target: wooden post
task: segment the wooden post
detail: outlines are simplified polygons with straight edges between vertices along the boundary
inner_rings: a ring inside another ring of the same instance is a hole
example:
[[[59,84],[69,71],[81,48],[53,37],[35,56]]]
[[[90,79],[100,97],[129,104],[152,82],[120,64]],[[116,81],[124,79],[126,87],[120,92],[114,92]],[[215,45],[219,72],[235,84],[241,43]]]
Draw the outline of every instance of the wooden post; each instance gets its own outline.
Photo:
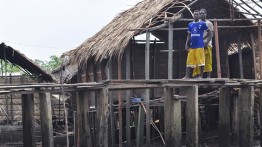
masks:
[[[42,146],[49,147],[54,147],[53,127],[52,121],[51,102],[50,92],[45,92],[47,93],[41,93],[39,94],[40,104],[40,114],[41,124],[42,142]]]
[[[138,119],[136,131],[136,147],[141,147],[145,144],[143,144],[144,140],[143,142],[144,138],[144,128],[145,120],[144,122],[145,116],[145,112],[142,105],[140,104],[139,106]]]
[[[230,147],[230,89],[228,88],[220,88],[219,99],[219,146],[222,147]]]
[[[150,54],[150,33],[147,29],[146,34],[146,38],[145,53],[145,79],[148,80],[149,80],[150,73],[149,72],[150,62],[149,64],[150,56],[149,58]]]
[[[252,86],[244,86],[246,87],[242,87],[239,98],[239,147],[249,147],[253,146],[253,120],[254,96],[254,87]]]
[[[242,56],[241,41],[239,36],[238,38],[238,42],[237,46],[238,44],[238,49],[239,63],[240,77],[242,79],[244,79],[243,66]]]
[[[122,139],[123,129],[123,125],[122,110],[122,92],[120,91],[118,91],[118,112],[119,128],[119,137],[118,135],[119,141],[119,147],[122,147]],[[122,78],[122,69],[121,65],[122,65],[121,61],[121,57],[119,55],[118,57],[118,80],[121,80]]]
[[[258,32],[258,38],[257,36],[258,39],[257,44],[259,52],[260,66],[259,65],[260,69],[260,79],[262,79],[262,54],[261,39],[261,22],[259,19],[257,23],[258,23],[258,29],[257,34]]]
[[[35,137],[34,132],[34,98],[33,94],[22,94],[22,114],[23,132],[23,146],[26,147],[36,147]]]
[[[115,123],[114,121],[115,117],[114,112],[113,97],[111,93],[109,93],[109,97],[110,111],[109,118],[110,122],[109,120],[110,128],[110,132],[108,132],[109,134],[110,139],[109,142],[110,146],[112,147],[116,146],[115,139]],[[112,60],[110,59],[107,64],[107,68],[106,72],[107,70],[106,74],[107,72],[107,78],[108,80],[112,79]]]
[[[79,136],[79,143],[80,147],[85,146],[92,146],[91,135],[90,123],[89,118],[89,99],[89,93],[85,91],[82,91],[78,93],[78,98],[77,96],[78,101],[77,106],[79,109],[77,109],[81,112],[79,112],[77,118],[78,116],[78,120]]]
[[[173,24],[171,20],[169,20],[169,24],[168,37],[168,79],[172,79],[173,77]]]
[[[224,41],[223,45],[224,45],[223,49],[225,50],[225,54],[226,58],[225,56],[226,62],[226,66],[227,71],[226,75],[227,73],[227,78],[230,78],[230,72],[229,61],[228,50],[226,41]]]
[[[198,86],[194,86],[190,87],[186,87],[186,95],[187,99],[186,110],[187,110],[186,115],[186,124],[187,122],[186,129],[186,146],[189,147],[194,147],[198,146],[198,114],[199,116],[198,107]]]
[[[239,140],[239,115],[238,117],[239,111],[239,101],[238,96],[240,92],[238,92],[236,96],[236,93],[233,97],[232,95],[232,102],[233,100],[232,107],[232,145],[236,145],[235,146],[238,144]]]
[[[149,103],[150,95],[149,89],[146,89],[145,92],[144,99],[145,97],[146,109],[146,146],[149,147],[150,145],[151,136],[150,135],[150,116],[151,116]],[[149,66],[150,68],[150,33],[147,29],[146,34],[146,41],[145,58],[145,79],[148,80],[149,80],[150,76],[150,72],[148,71],[150,71]]]
[[[90,95],[90,91],[79,91],[77,95],[77,119],[78,123],[77,127],[78,133],[78,140],[77,145],[78,147],[87,146],[92,146],[91,135],[91,131],[89,117],[89,112],[90,103],[89,99]],[[80,75],[79,79],[81,83],[85,83],[88,79],[88,77],[86,73],[87,71],[86,67],[82,67],[84,68],[80,70]],[[89,66],[88,64],[87,66]]]
[[[261,125],[262,121],[262,87],[260,87],[260,98],[259,96],[260,102],[259,108],[260,112],[260,131],[262,128],[262,123]],[[260,144],[262,147],[262,132],[260,135]]]
[[[254,79],[257,79],[256,73],[257,75],[256,61],[256,51],[254,38],[254,34],[251,32],[251,43],[253,56],[253,60],[254,74]]]
[[[221,78],[221,72],[220,59],[219,44],[219,39],[218,30],[218,26],[217,21],[214,21],[214,26],[215,40],[216,55],[217,69],[217,74],[218,78]]]
[[[182,132],[181,128],[181,100],[175,99],[173,98],[172,89],[173,88],[167,87],[166,86],[164,94],[165,96],[164,104],[165,114],[164,113],[165,121],[165,138],[166,146],[169,147],[180,147],[181,145]]]
[[[130,98],[131,94],[130,92],[132,91],[128,90],[126,92],[126,141],[127,141],[126,143],[127,147],[130,147],[131,145],[131,137],[130,122]],[[126,80],[130,80],[130,48],[127,48],[126,53]]]
[[[108,105],[108,88],[102,88],[98,93],[97,104],[96,109],[97,107],[97,131],[96,136],[97,134],[96,140],[97,138],[96,145],[98,147],[108,147],[108,118],[109,114]]]

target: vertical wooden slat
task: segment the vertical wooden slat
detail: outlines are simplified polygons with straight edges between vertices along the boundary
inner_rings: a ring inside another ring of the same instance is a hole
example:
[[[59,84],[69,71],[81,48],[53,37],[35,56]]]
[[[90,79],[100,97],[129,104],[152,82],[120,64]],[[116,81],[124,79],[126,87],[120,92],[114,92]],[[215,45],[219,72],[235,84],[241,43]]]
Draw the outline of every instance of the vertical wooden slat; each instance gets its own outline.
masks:
[[[190,87],[186,87],[186,95],[187,99],[186,110],[187,110],[186,114],[186,132],[187,130],[186,139],[186,146],[189,147],[194,147],[198,146],[198,118],[199,113],[198,108],[198,86],[194,86]]]
[[[130,92],[132,91],[128,90],[126,92],[126,146],[129,147],[131,146],[131,137],[130,122],[130,98],[131,94]],[[130,80],[130,48],[127,48],[126,53],[126,80]]]
[[[257,32],[258,36],[257,38],[258,38],[257,44],[259,52],[260,66],[259,65],[260,69],[260,79],[262,79],[262,49],[261,45],[262,47],[261,42],[261,20],[258,20],[257,24],[258,22],[258,28]]]
[[[147,89],[145,91],[145,99],[146,115],[146,143],[147,147],[150,147],[150,142],[151,138],[150,131],[150,122],[151,114],[149,102],[150,95],[150,91],[151,90]]]
[[[146,89],[145,92],[144,99],[145,97],[146,111],[146,143],[147,147],[151,146],[150,145],[150,138],[151,140],[150,133],[150,116],[151,116],[149,103],[150,95],[149,89]],[[148,80],[149,80],[150,76],[150,68],[149,70],[150,66],[150,33],[147,29],[146,34],[146,40],[145,57],[145,79]]]
[[[96,109],[97,107],[97,137],[96,146],[99,147],[108,147],[108,118],[109,114],[108,105],[108,88],[102,88],[98,93],[97,105]]]
[[[41,124],[42,142],[42,146],[49,147],[54,147],[53,127],[52,120],[51,103],[51,99],[50,92],[45,92],[47,93],[41,93],[39,94],[40,104],[40,114]]]
[[[240,77],[242,80],[244,78],[243,67],[242,52],[241,45],[241,41],[239,36],[238,38],[238,42],[237,46],[238,44],[238,49],[239,63]]]
[[[262,121],[262,87],[260,87],[260,94],[259,92],[260,96],[259,94],[260,98],[259,96],[260,103],[259,107],[260,113],[260,131],[262,128],[262,123],[261,125]],[[262,132],[260,135],[260,144],[262,147]]]
[[[33,94],[22,94],[22,114],[23,132],[23,146],[26,147],[36,147],[35,137],[34,132],[34,98]]]
[[[77,97],[79,103],[77,105],[79,108],[79,123],[79,127],[78,125],[79,131],[79,137],[80,147],[85,146],[92,146],[91,137],[91,133],[89,117],[89,98],[89,93],[85,91],[80,91],[78,95],[78,99]]]
[[[91,131],[89,117],[89,111],[90,103],[89,99],[90,95],[90,91],[79,91],[77,95],[77,113],[78,127],[77,125],[78,131],[78,141],[77,145],[81,147],[84,146],[92,146],[91,135]],[[88,69],[87,68],[90,64],[86,65],[88,66],[82,67],[82,68],[79,74],[80,74],[79,81],[82,83],[84,83],[88,81],[86,80],[90,80],[87,74]]]
[[[143,143],[144,141],[143,142],[144,138],[144,132],[145,116],[145,112],[142,105],[139,105],[138,119],[136,131],[137,132],[136,135],[136,147],[141,147],[145,144]]]
[[[254,74],[254,79],[257,79],[256,72],[257,74],[256,61],[256,51],[254,38],[254,34],[251,32],[251,42],[253,57],[253,62],[254,72],[253,70]]]
[[[119,147],[122,147],[122,141],[123,127],[122,108],[122,92],[120,91],[118,91],[118,112],[119,128],[119,137],[118,135],[119,141]],[[119,55],[118,60],[118,80],[121,80],[122,78],[122,69],[121,65],[122,65],[121,61],[121,57]]]
[[[173,24],[171,20],[169,20],[169,24],[168,35],[168,79],[172,79],[173,77]]]
[[[109,128],[110,132],[108,132],[109,134],[109,146],[114,147],[116,146],[115,139],[115,123],[114,121],[115,117],[114,112],[113,97],[111,93],[109,91],[109,97],[110,113],[109,118],[110,130]],[[107,69],[106,71],[107,75],[107,79],[110,80],[112,79],[112,60],[110,59],[107,64]]]
[[[220,88],[219,99],[219,146],[222,147],[230,147],[230,89],[228,88]]]
[[[146,38],[145,53],[145,79],[148,80],[150,75],[149,71],[150,65],[149,61],[150,63],[150,56],[149,58],[150,54],[150,33],[147,29],[146,34]]]
[[[217,74],[218,78],[221,78],[221,73],[220,58],[219,45],[219,41],[218,26],[217,21],[214,21],[214,26],[215,40],[216,55],[217,69]]]
[[[232,145],[236,145],[238,144],[239,136],[239,115],[238,117],[239,111],[239,98],[238,100],[239,91],[238,94],[233,96],[232,97],[232,102],[233,100],[232,107]]]
[[[165,96],[164,104],[165,114],[164,113],[165,121],[165,142],[167,147],[180,147],[181,145],[181,140],[182,132],[181,127],[181,100],[175,100],[173,97],[172,92],[172,88],[168,87],[166,87],[164,92]]]
[[[249,147],[253,146],[253,120],[254,96],[254,87],[252,86],[246,86],[241,88],[239,99],[239,147]]]

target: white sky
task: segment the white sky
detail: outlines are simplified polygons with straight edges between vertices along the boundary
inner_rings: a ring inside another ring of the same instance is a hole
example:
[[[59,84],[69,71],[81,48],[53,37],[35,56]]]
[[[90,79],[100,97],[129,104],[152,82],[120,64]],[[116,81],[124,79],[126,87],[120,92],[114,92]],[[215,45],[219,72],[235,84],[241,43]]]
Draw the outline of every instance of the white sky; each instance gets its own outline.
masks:
[[[1,7],[0,12],[1,23],[0,24],[0,42],[5,42],[6,45],[10,46],[26,55],[28,57],[32,59],[49,60],[50,55],[55,55],[59,56],[64,52],[75,48],[87,39],[93,35],[106,25],[119,13],[133,6],[142,0],[1,0],[0,3]]]

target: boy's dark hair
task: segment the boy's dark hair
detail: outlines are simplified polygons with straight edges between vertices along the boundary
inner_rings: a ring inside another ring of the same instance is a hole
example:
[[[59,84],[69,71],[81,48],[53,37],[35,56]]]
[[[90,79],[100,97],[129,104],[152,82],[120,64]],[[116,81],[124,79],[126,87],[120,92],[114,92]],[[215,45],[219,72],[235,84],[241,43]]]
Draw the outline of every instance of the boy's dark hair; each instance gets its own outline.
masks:
[[[195,12],[199,13],[199,10],[194,10],[194,14]]]
[[[206,9],[202,8],[201,10],[200,8],[200,11],[204,11],[206,15],[207,13]]]

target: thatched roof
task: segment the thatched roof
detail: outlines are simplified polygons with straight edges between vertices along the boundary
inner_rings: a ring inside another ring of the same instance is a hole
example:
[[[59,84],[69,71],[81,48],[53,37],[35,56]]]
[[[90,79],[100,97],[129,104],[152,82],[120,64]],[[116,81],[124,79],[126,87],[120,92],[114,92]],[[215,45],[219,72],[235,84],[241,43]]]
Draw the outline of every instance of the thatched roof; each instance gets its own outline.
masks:
[[[52,82],[55,81],[51,74],[50,74],[37,65],[31,60],[17,50],[16,50],[9,46],[7,46],[3,43],[1,43],[0,46],[0,59],[3,59],[4,61],[5,57],[7,61],[15,65],[17,65],[22,68],[26,71],[38,77],[42,81],[48,82]]]
[[[156,16],[156,15],[165,10],[166,7],[176,3],[179,3],[172,0],[145,0],[140,2],[133,7],[123,12],[118,15],[107,25],[101,30],[93,36],[85,41],[80,46],[75,49],[68,52],[64,53],[64,56],[70,56],[72,62],[79,62],[79,61],[83,62],[87,61],[90,57],[94,57],[95,61],[100,61],[105,58],[115,55],[121,55],[132,37],[142,32],[140,31],[129,31],[137,28],[143,28],[150,25],[150,20]]]
[[[69,79],[77,72],[78,66],[85,65],[89,59],[94,59],[96,63],[102,60],[110,58],[114,56],[121,56],[133,37],[145,32],[145,28],[150,28],[165,24],[167,23],[167,18],[174,18],[179,16],[183,11],[183,18],[192,18],[191,12],[187,10],[192,8],[192,11],[196,9],[205,8],[208,12],[208,18],[228,19],[232,19],[232,21],[224,22],[219,22],[219,25],[226,26],[247,26],[256,25],[251,21],[233,21],[233,19],[246,18],[246,13],[239,9],[239,5],[243,7],[243,1],[246,0],[237,1],[233,0],[233,4],[228,0],[156,0],[145,0],[140,2],[133,7],[119,14],[108,24],[93,36],[85,41],[78,47],[63,54],[62,57],[69,56],[70,60],[67,66],[75,72],[68,77]],[[250,38],[250,32],[255,30],[254,26],[240,30],[238,29],[227,29],[219,30],[219,36],[227,41],[229,51],[232,43],[236,43],[237,36],[241,36],[244,42],[249,42]],[[151,33],[163,41],[167,42],[167,30],[157,30]],[[182,28],[187,26],[188,22],[186,21],[178,21],[174,23],[174,28]],[[180,35],[174,35],[174,40],[180,38],[186,38],[187,35],[185,30],[174,32]],[[255,14],[254,19],[256,15],[262,18],[262,14]],[[190,7],[185,8],[185,4]],[[70,69],[69,73],[73,73]]]
[[[198,7],[196,8],[210,8],[207,13],[214,11],[216,12],[212,14],[214,17],[212,18],[229,18],[230,3],[226,0],[194,0],[196,1],[188,0],[181,0],[177,1],[171,0],[145,0],[140,2],[133,7],[119,14],[108,24],[93,36],[85,41],[79,46],[77,48],[67,52],[62,55],[70,57],[70,64],[86,64],[89,59],[92,58],[96,61],[100,61],[106,58],[111,57],[115,55],[122,55],[122,54],[129,43],[132,37],[133,37],[144,32],[144,30],[133,30],[139,28],[148,28],[166,23],[166,17],[173,17],[178,14],[177,12],[181,13],[181,9],[185,8],[183,4],[189,4],[194,2],[198,2],[190,8]],[[232,8],[235,12],[234,14],[236,17],[245,18],[245,16],[239,12],[238,8]],[[191,18],[189,11],[185,11],[184,18]],[[237,25],[241,23],[233,22],[230,22],[231,26],[233,24]],[[242,23],[244,25],[250,24],[250,20],[249,23]],[[184,28],[186,23],[179,23],[184,26]],[[234,3],[238,3],[235,0]],[[216,13],[219,11],[221,13]],[[173,26],[176,27],[176,25]]]

